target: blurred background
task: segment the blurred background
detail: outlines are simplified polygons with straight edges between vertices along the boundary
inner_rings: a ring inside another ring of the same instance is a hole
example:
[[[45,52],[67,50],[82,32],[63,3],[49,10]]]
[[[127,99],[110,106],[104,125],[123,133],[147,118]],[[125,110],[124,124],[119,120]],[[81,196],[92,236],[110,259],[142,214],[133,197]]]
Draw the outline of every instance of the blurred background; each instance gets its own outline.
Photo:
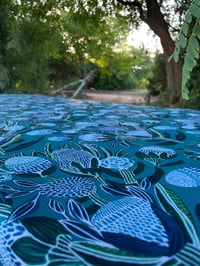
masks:
[[[154,21],[150,19],[148,1],[139,1],[140,7],[132,5],[125,5],[126,1],[93,1],[31,0],[27,1],[21,0],[1,0],[0,21],[0,93],[26,93],[59,94],[71,98],[84,79],[88,77],[84,90],[91,94],[104,91],[113,94],[141,95],[142,103],[185,107],[200,108],[199,67],[199,62],[193,71],[188,85],[190,92],[190,101],[185,101],[176,98],[166,101],[172,94],[169,89],[169,74],[166,67],[166,51],[162,37],[157,34],[163,25],[153,26]],[[186,12],[191,1],[152,1],[156,3],[165,25],[172,48],[180,30]],[[75,95],[81,97],[81,92]],[[92,78],[90,75],[92,70]]]

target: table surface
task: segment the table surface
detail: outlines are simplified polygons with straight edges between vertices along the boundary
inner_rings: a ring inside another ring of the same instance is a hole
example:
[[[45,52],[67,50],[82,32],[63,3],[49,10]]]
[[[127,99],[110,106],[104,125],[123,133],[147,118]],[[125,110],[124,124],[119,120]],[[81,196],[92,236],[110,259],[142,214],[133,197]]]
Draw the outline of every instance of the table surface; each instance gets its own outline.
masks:
[[[0,98],[0,258],[0,264],[8,266],[31,265],[138,265],[200,265],[200,111],[181,109],[175,109],[84,101],[37,95],[26,95],[2,94]]]

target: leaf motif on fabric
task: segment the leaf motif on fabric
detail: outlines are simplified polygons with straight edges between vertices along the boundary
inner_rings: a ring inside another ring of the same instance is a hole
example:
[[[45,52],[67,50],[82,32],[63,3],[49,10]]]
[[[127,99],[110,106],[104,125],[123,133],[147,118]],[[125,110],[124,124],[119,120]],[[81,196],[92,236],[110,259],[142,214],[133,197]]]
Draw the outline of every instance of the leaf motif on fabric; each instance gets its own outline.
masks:
[[[49,207],[54,211],[61,214],[65,214],[65,209],[62,203],[53,199],[50,199],[49,202]]]
[[[20,219],[26,215],[29,214],[38,207],[38,200],[39,196],[38,196],[33,199],[33,200],[26,202],[25,203],[21,205],[12,212],[8,220],[8,222],[12,222]]]
[[[144,178],[144,180],[143,178],[140,184],[141,188],[145,190],[150,189],[152,185],[150,181],[149,182],[148,178]]]
[[[107,244],[103,245],[102,243],[91,241],[84,242],[82,241],[71,242],[70,248],[77,256],[82,258],[86,264],[93,265],[94,262],[98,256],[98,259],[99,265],[122,266],[121,265],[127,266],[134,265],[146,265],[153,266],[158,265],[162,263],[162,257],[146,257],[134,256],[133,253],[130,253],[126,251],[122,250],[119,249]]]
[[[84,225],[80,223],[72,221],[66,220],[60,220],[61,224],[63,224],[66,228],[67,230],[73,234],[82,238],[89,239],[97,240],[98,241],[102,239],[102,236],[100,232],[95,230],[92,228],[90,228],[86,225]]]
[[[29,194],[31,192],[22,191],[18,191],[16,190],[10,194],[6,196],[7,199],[11,199],[19,197],[22,197]]]
[[[5,150],[8,152],[12,152],[27,148],[36,144],[37,143],[38,143],[44,138],[42,137],[41,137],[37,139],[36,140],[27,142],[17,145],[12,148],[8,150],[8,149]]]
[[[5,217],[6,218],[10,215],[11,211],[11,206],[6,204],[0,203],[0,217]]]
[[[103,185],[100,187],[106,192],[112,195],[127,196],[131,194],[127,191],[127,190],[119,188],[112,187]]]
[[[36,238],[41,241],[45,243],[51,244],[55,244],[57,236],[61,234],[66,234],[67,232],[64,226],[57,221],[57,220],[52,218],[46,217],[36,216],[38,217],[29,217],[22,220],[21,222],[28,231]]]
[[[77,219],[85,223],[87,223],[91,224],[89,216],[85,208],[75,201],[71,199],[68,202],[68,207],[69,213],[72,217]]]
[[[9,190],[13,191],[14,190],[11,186],[3,184],[1,186],[0,184],[0,189],[5,190]]]
[[[162,164],[162,167],[169,167],[179,165],[184,164],[184,161],[182,160],[178,160],[170,163]]]
[[[56,240],[56,244],[48,251],[48,258],[50,262],[48,265],[54,266],[59,265],[71,265],[75,266],[76,264],[80,266],[80,262],[79,258],[75,256],[69,248],[69,244],[70,246],[72,242],[72,239],[70,235],[59,235]]]
[[[47,252],[49,248],[48,245],[45,245],[37,241],[30,237],[24,237],[15,241],[13,245],[12,244],[12,249],[21,259],[23,261],[28,265],[36,264],[39,265],[44,264],[46,261],[45,257]]]
[[[37,183],[31,181],[19,180],[13,180],[13,184],[14,183],[17,185],[24,187],[37,187]]]
[[[182,212],[184,212],[187,216],[192,222],[192,218],[191,214],[188,210],[185,204],[184,203],[171,189],[164,187],[164,188],[166,192],[172,200]],[[177,214],[173,208],[169,204],[166,200],[166,199],[163,193],[155,187],[156,194],[159,199],[160,202],[164,207],[168,213],[174,217],[176,218],[174,219],[178,218]]]

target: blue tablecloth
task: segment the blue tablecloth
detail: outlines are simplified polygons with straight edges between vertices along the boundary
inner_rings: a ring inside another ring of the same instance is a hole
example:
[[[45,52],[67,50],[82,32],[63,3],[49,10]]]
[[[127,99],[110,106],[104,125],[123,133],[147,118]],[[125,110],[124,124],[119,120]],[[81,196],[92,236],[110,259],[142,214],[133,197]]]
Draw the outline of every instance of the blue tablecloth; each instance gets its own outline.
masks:
[[[1,95],[0,102],[0,263],[7,266],[32,265],[121,265],[200,265],[200,111],[119,104],[98,103],[37,95]]]

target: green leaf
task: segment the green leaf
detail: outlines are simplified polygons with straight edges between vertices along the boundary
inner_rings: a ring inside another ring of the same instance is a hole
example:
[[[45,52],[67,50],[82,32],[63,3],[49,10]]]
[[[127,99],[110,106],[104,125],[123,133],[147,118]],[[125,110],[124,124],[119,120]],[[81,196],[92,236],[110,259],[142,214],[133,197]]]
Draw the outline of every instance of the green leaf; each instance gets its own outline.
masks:
[[[30,237],[24,237],[19,239],[12,245],[12,249],[25,263],[29,265],[31,264],[35,264],[40,265],[38,264],[43,264],[46,262],[45,257],[45,256],[48,251],[49,247],[40,243],[36,241]]]
[[[194,3],[199,6],[200,6],[200,0],[195,0]]]
[[[187,67],[186,64],[184,64],[182,72],[182,97],[184,100],[188,100],[189,98],[189,91],[187,87],[187,84],[190,78],[190,72]]]
[[[179,61],[179,57],[180,49],[176,49],[174,53],[174,61],[177,62]]]
[[[190,8],[189,9],[192,15],[197,18],[200,18],[200,7],[198,6],[194,3],[190,6]]]
[[[186,22],[184,22],[181,29],[184,34],[186,34],[188,31],[189,26],[188,25]]]
[[[196,62],[195,58],[193,58],[188,55],[186,55],[184,62],[185,65],[188,70],[191,71],[196,64]]]
[[[196,50],[192,49],[191,45],[190,47],[189,45],[186,50],[186,54],[188,54],[192,57],[195,58],[196,54]]]
[[[193,29],[193,34],[194,32],[199,39],[200,39],[200,25],[196,23]]]
[[[188,100],[189,98],[189,91],[187,87],[187,84],[189,80],[190,76],[190,72],[186,66],[185,64],[184,64],[182,72],[182,97],[184,100]]]
[[[182,81],[182,85],[183,89],[187,84],[188,80],[187,78],[183,78]]]
[[[188,12],[185,17],[185,20],[189,25],[192,21],[192,16],[190,12]]]
[[[168,57],[168,62],[169,62],[174,58],[174,54],[175,53],[171,54],[169,58]]]
[[[189,100],[189,91],[187,87],[183,87],[182,90],[182,98],[185,100]]]
[[[187,38],[181,33],[179,36],[180,46],[183,48],[185,48],[187,43]]]
[[[193,47],[191,48],[194,49],[199,50],[199,43],[197,39],[194,35],[192,35],[189,40],[189,46]]]
[[[190,55],[191,58],[198,58],[199,57],[199,53],[198,50],[193,49],[191,46],[188,46],[186,50],[186,54]]]

